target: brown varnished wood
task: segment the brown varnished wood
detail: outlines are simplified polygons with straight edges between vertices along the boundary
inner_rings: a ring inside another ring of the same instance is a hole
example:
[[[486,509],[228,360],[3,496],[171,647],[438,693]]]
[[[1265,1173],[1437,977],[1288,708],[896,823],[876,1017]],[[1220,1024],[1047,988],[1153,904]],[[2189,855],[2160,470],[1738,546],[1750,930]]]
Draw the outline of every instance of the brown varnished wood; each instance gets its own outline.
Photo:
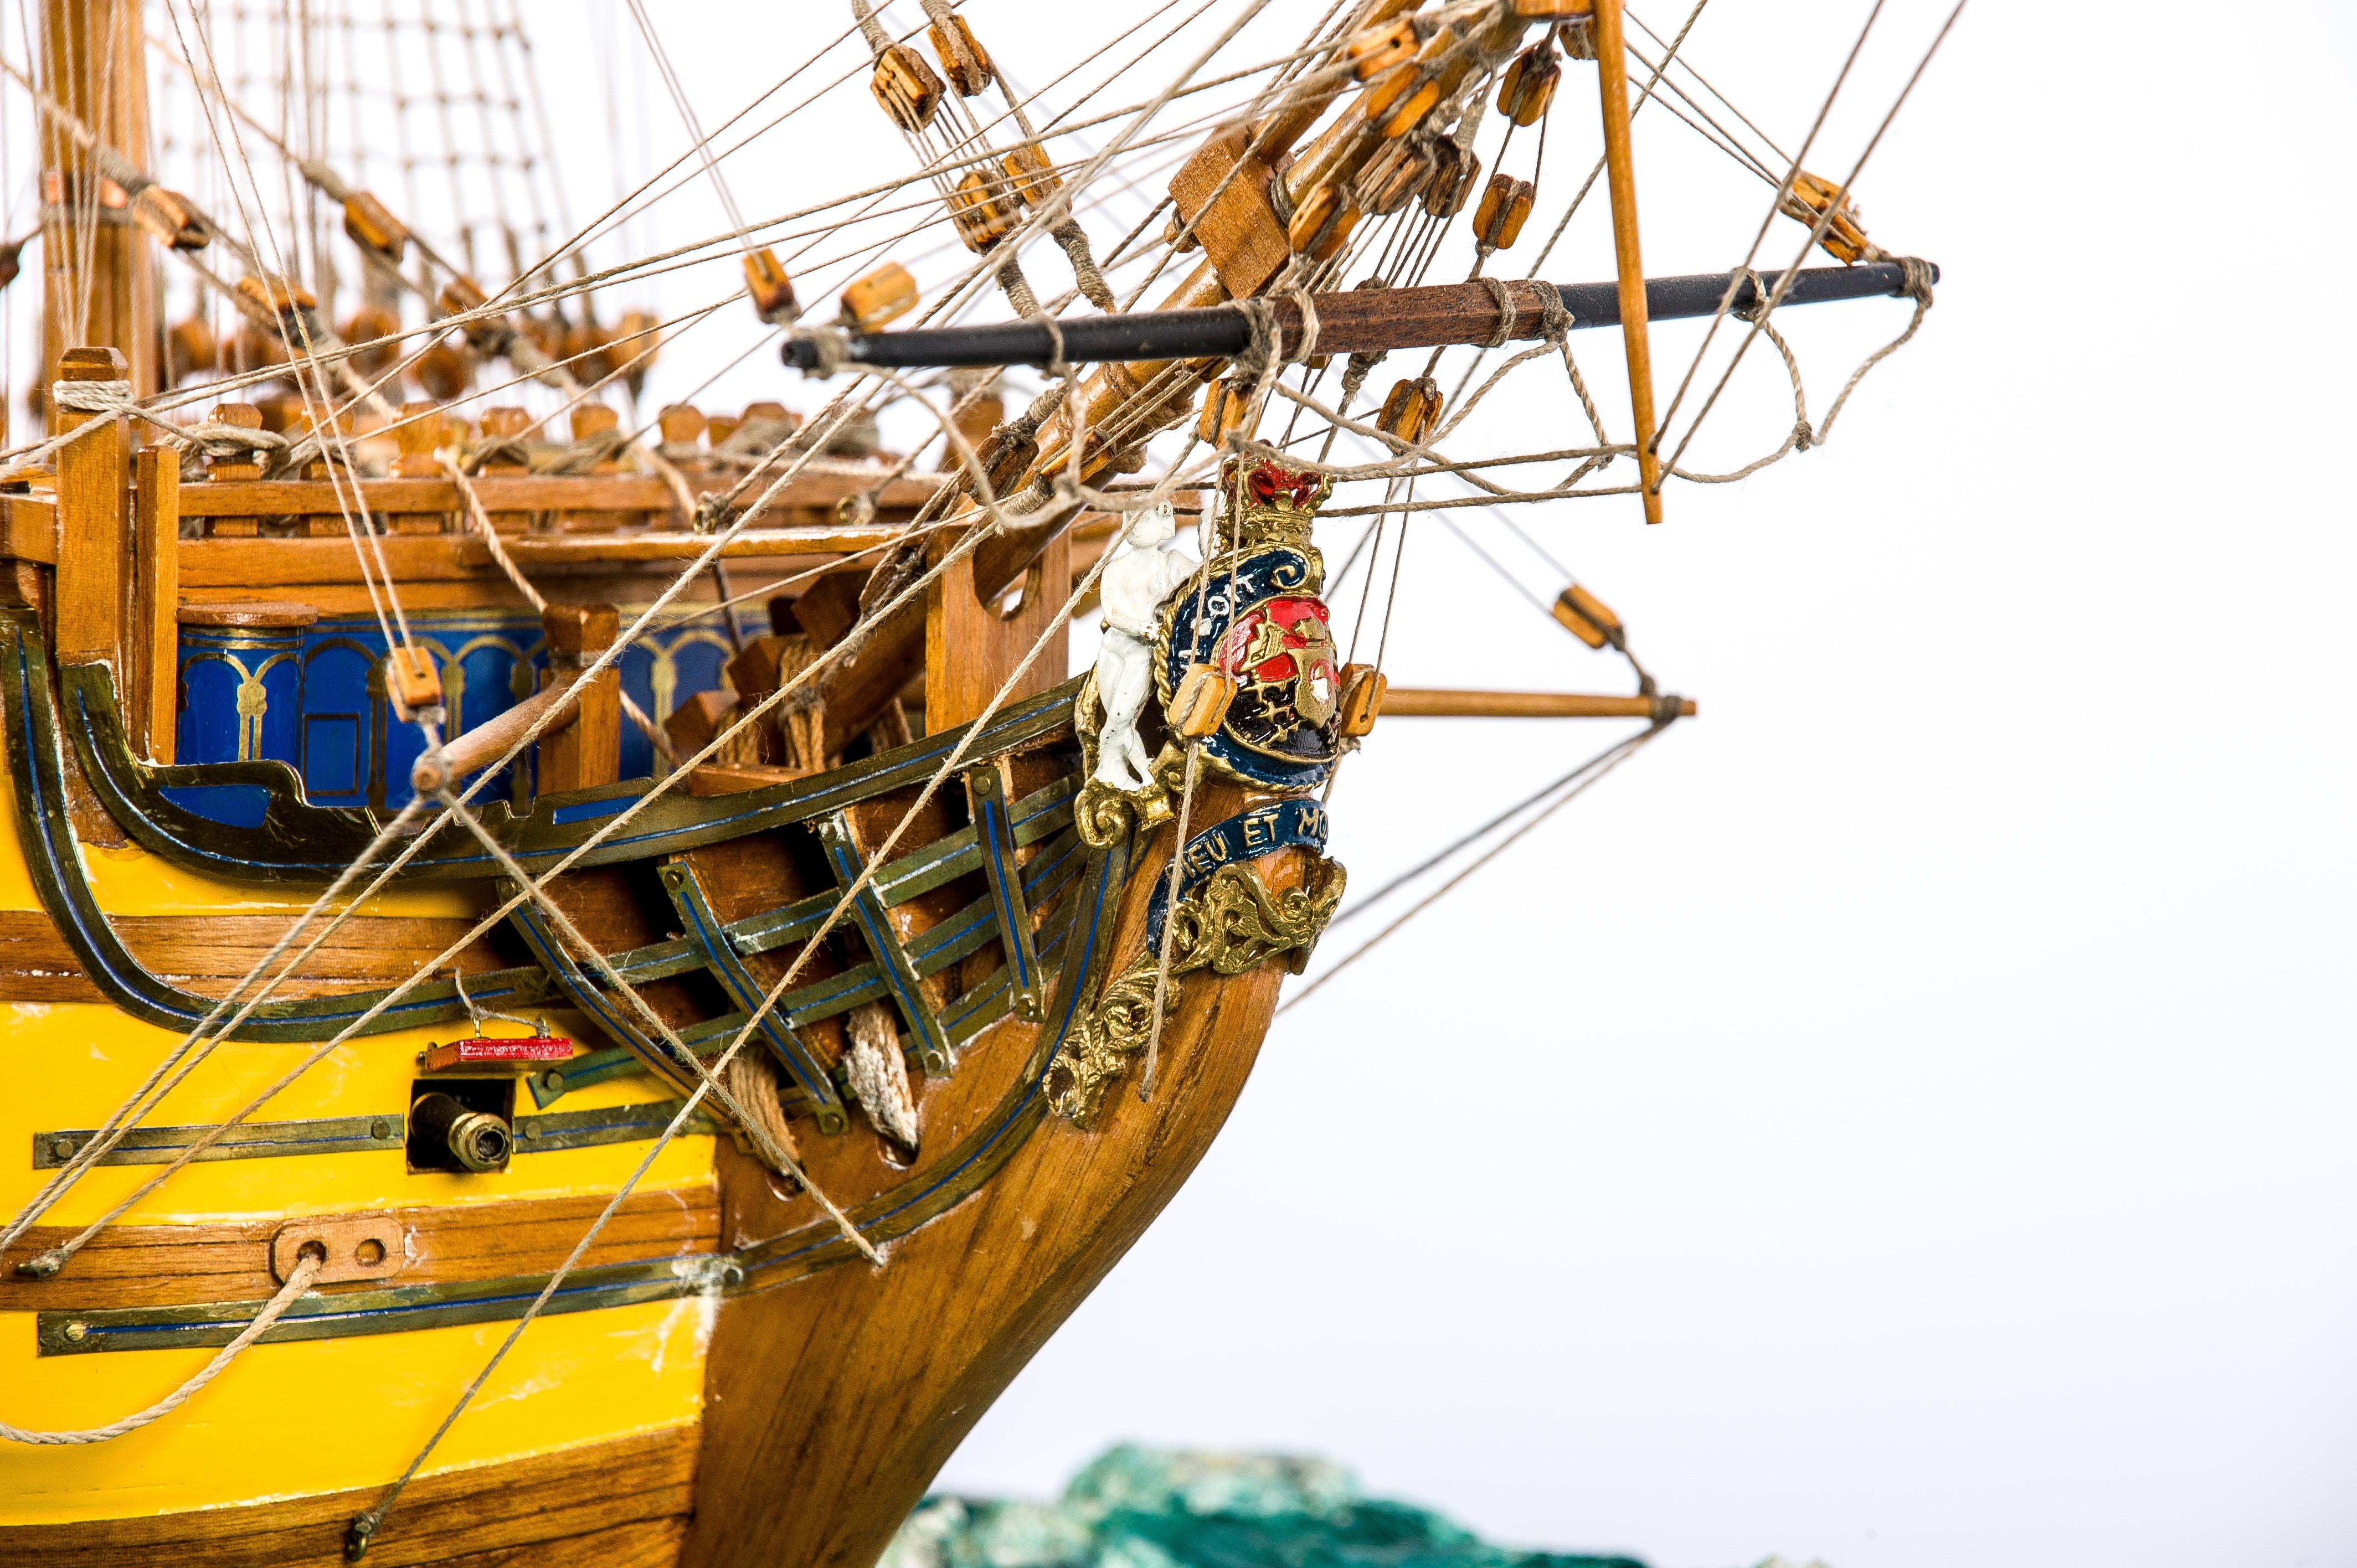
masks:
[[[1285,972],[1273,962],[1228,981],[1191,977],[1162,1041],[1161,1085],[1150,1105],[1136,1101],[1135,1071],[1109,1093],[1101,1126],[1086,1133],[1055,1119],[1041,1125],[989,1183],[956,1208],[893,1245],[885,1269],[845,1263],[802,1281],[726,1301],[709,1355],[705,1460],[684,1561],[700,1568],[866,1568],[972,1423],[1167,1203],[1217,1133],[1249,1072]],[[944,1082],[925,1085],[926,1155],[941,1159],[952,1134],[972,1129],[1017,1079],[1032,1035],[1027,1026],[1003,1025]],[[1127,888],[1114,955],[1118,963],[1139,952],[1152,871],[1168,854],[1168,831]],[[1216,786],[1195,802],[1206,819],[1236,809],[1238,792]],[[1290,852],[1263,864],[1272,886],[1286,886],[1300,874]],[[836,1179],[825,1150],[810,1151],[822,1185]]]
[[[69,220],[50,225],[42,264],[43,323],[39,364],[49,365],[76,342],[113,347],[126,356],[125,374],[136,397],[150,398],[159,390],[163,333],[161,285],[152,239],[135,224],[104,221],[94,189],[68,203]],[[48,0],[40,8],[39,81],[52,100],[103,144],[139,158],[150,145],[145,50],[144,7],[135,0]],[[94,156],[55,120],[40,119],[41,164],[76,185],[98,179]]]
[[[1655,699],[1647,696],[1577,693],[1405,688],[1390,688],[1381,705],[1383,717],[1511,717],[1532,718],[1624,717],[1651,718],[1655,713]],[[1692,717],[1698,712],[1695,699],[1676,697],[1678,717]]]
[[[1596,0],[1594,29],[1609,199],[1613,227],[1620,303],[1645,520],[1650,524],[1663,521],[1660,460],[1656,446],[1655,415],[1648,322],[1648,305],[1640,244],[1621,0]]]
[[[135,512],[131,703],[132,742],[153,762],[168,765],[175,760],[178,706],[179,497],[180,478],[178,453],[168,448],[148,447],[137,454]]]
[[[0,555],[52,565],[56,563],[58,518],[54,490],[5,497],[0,503]]]
[[[615,782],[619,777],[621,671],[619,662],[609,664],[588,680],[573,703],[574,720],[545,732],[539,742],[537,782],[543,793],[561,793]],[[542,612],[543,629],[551,666],[542,673],[543,690],[572,689],[587,665],[610,647],[619,629],[619,612],[611,605],[549,604]]]
[[[1002,618],[996,602],[979,597],[973,556],[958,559],[928,588],[926,599],[925,708],[929,728],[941,731],[980,716],[1037,645],[1039,650],[1006,700],[1015,702],[1059,684],[1067,675],[1067,620],[1063,611],[1071,586],[1070,545],[1060,534],[1041,552],[1021,581],[1021,604],[1012,616]]]
[[[666,481],[657,476],[620,473],[566,476],[485,475],[470,481],[488,512],[669,511],[676,500]],[[188,486],[185,516],[197,517],[251,515],[271,517],[336,513],[334,484],[324,479],[215,479]],[[396,478],[362,480],[368,510],[393,515],[460,512],[466,506],[454,483],[445,478]],[[760,520],[767,522],[780,510],[829,510],[842,498],[865,491],[873,481],[855,474],[826,473],[800,475]],[[920,479],[900,478],[887,484],[877,497],[879,512],[912,509],[929,499],[934,486]],[[673,553],[697,553],[693,541],[673,540]],[[546,548],[558,541],[534,541]]]
[[[216,996],[261,961],[296,918],[291,916],[116,916],[110,922],[142,964],[177,984]],[[274,993],[289,998],[355,988],[355,983],[396,983],[441,953],[470,929],[474,921],[459,918],[352,916],[339,923],[296,975],[281,983]],[[44,910],[0,910],[0,1001],[100,1001],[105,998],[83,974],[72,950]],[[461,950],[454,964],[469,974],[502,968],[517,961],[479,940]]]
[[[122,672],[127,582],[127,521],[129,493],[129,436],[121,416],[60,412],[55,420],[63,432],[98,426],[59,450],[59,544],[56,603],[56,655],[61,662],[104,660]],[[129,373],[123,355],[111,348],[69,349],[57,368],[59,381],[91,383],[124,379]]]
[[[368,1551],[369,1568],[408,1568],[431,1563],[455,1568],[572,1568],[589,1564],[653,1568],[674,1562],[683,1518],[692,1506],[698,1455],[696,1427],[687,1424],[513,1461],[422,1476],[410,1484]],[[346,1526],[383,1495],[382,1485],[250,1506],[65,1524],[0,1527],[0,1568],[119,1568],[134,1563],[211,1568],[342,1568]]]
[[[115,1226],[100,1232],[57,1274],[38,1279],[16,1274],[14,1265],[78,1234],[79,1227],[35,1227],[0,1259],[0,1311],[75,1310],[265,1300],[280,1287],[271,1270],[271,1241],[283,1221],[269,1219],[217,1223]],[[406,1285],[460,1282],[545,1273],[560,1265],[607,1201],[603,1194],[479,1204],[408,1207],[390,1211],[404,1236],[408,1261],[392,1283]],[[720,1241],[719,1197],[712,1184],[631,1193],[580,1262],[582,1268],[715,1251]],[[375,1287],[371,1281],[319,1287],[324,1293]]]

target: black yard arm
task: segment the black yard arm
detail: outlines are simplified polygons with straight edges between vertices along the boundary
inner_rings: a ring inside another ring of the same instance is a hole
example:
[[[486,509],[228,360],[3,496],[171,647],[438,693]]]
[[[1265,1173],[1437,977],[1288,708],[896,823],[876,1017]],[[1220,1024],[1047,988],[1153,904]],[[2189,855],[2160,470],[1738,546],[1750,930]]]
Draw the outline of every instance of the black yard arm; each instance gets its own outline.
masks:
[[[1454,285],[1318,294],[1309,296],[1319,324],[1315,351],[1352,353],[1491,342],[1501,314],[1498,295],[1485,283]],[[1253,328],[1244,310],[1232,304],[1202,308],[1060,318],[1062,357],[1069,362],[1168,360],[1234,357],[1250,348]],[[845,336],[844,363],[894,368],[1049,364],[1057,351],[1051,329],[1038,320]],[[1907,294],[1908,267],[1891,261],[1802,270],[1784,295],[1781,306]],[[1647,284],[1649,315],[1654,321],[1712,316],[1738,274],[1712,274],[1652,279]],[[1606,282],[1555,285],[1575,328],[1613,327],[1620,322],[1616,284]],[[1508,340],[1543,338],[1544,307],[1539,286],[1514,279],[1503,284],[1514,310]],[[1281,295],[1269,300],[1287,346],[1297,352],[1303,336],[1297,300]],[[799,336],[782,346],[785,363],[807,370],[820,365],[819,344]],[[1733,307],[1749,310],[1759,297],[1751,276],[1741,276]],[[1938,267],[1920,263],[1927,282],[1938,282]],[[1761,275],[1772,291],[1774,273]]]

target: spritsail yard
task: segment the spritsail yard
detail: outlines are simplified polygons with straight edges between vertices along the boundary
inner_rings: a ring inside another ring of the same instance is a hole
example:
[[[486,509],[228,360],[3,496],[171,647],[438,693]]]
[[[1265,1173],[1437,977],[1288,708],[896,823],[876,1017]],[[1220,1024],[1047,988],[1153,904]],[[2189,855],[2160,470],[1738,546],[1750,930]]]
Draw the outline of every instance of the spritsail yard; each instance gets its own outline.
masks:
[[[765,94],[722,121],[696,102],[640,0],[610,45],[648,69],[677,156],[576,225],[514,11],[420,0],[386,8],[52,0],[0,56],[39,202],[40,296],[38,368],[0,476],[0,703],[10,779],[0,995],[16,1057],[0,1309],[19,1325],[0,1400],[0,1561],[870,1563],[979,1412],[1157,1213],[1220,1128],[1279,1000],[1331,926],[1400,896],[1401,911],[1310,983],[1321,984],[1682,717],[1602,597],[1569,577],[1542,612],[1631,668],[1628,693],[1393,688],[1384,669],[1406,535],[1478,509],[1553,560],[1503,510],[1591,499],[1663,522],[1683,482],[1725,483],[1821,444],[1863,376],[1922,323],[1937,269],[1871,242],[1850,199],[1881,132],[1832,181],[1813,175],[1824,111],[1787,154],[1691,63],[1699,3],[1664,37],[1613,0],[1138,6],[1024,86],[990,4],[851,5]],[[1335,772],[1386,717],[1480,715],[1634,720],[1592,759],[1351,905],[1326,841]],[[1761,181],[1759,229],[1738,266],[1695,276],[1645,273],[1631,120],[1658,104]],[[749,217],[730,181],[778,127],[826,113],[899,131],[905,173]],[[1906,317],[1813,424],[1786,310],[1895,297]],[[1688,448],[1760,339],[1791,383],[1792,417],[1729,472],[1689,467]],[[823,403],[713,413],[697,397],[756,356],[808,378]],[[1546,282],[1555,246],[1598,188],[1616,275]],[[1502,451],[1482,412],[1502,387],[1562,411],[1564,440]],[[675,272],[712,280],[705,304],[665,315],[613,304]],[[1627,400],[1581,371],[1586,332],[1619,343]],[[1653,322],[1707,323],[1690,362],[1656,367]],[[724,232],[661,228],[691,193],[716,201]],[[656,357],[705,379],[651,408]],[[1075,679],[1068,628],[1092,615],[1102,641]]]

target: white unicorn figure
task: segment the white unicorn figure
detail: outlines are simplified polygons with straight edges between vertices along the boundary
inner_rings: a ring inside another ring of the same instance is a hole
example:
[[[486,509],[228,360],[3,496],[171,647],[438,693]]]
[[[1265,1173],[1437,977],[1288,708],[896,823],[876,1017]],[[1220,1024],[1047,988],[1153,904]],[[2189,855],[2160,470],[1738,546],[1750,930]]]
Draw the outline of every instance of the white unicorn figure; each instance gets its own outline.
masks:
[[[1096,689],[1103,710],[1095,779],[1123,791],[1151,787],[1150,764],[1135,725],[1152,684],[1151,645],[1155,617],[1162,602],[1197,572],[1200,563],[1177,540],[1174,510],[1167,501],[1139,514],[1125,532],[1101,577],[1103,631],[1095,670]]]

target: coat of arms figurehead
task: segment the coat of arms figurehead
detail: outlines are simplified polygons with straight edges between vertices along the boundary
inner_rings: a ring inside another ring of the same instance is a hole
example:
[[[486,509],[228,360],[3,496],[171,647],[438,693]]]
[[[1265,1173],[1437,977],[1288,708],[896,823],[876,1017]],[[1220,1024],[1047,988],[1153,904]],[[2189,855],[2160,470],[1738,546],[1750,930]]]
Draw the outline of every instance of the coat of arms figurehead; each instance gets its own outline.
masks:
[[[1166,703],[1190,664],[1209,664],[1236,682],[1236,693],[1220,730],[1204,745],[1207,760],[1222,770],[1266,789],[1308,789],[1321,786],[1337,753],[1340,668],[1327,607],[1318,596],[1323,581],[1323,562],[1311,539],[1317,507],[1330,492],[1330,478],[1265,460],[1229,465],[1223,477],[1223,506],[1206,543],[1211,571],[1200,588],[1182,592],[1165,607],[1157,640],[1156,678]]]

